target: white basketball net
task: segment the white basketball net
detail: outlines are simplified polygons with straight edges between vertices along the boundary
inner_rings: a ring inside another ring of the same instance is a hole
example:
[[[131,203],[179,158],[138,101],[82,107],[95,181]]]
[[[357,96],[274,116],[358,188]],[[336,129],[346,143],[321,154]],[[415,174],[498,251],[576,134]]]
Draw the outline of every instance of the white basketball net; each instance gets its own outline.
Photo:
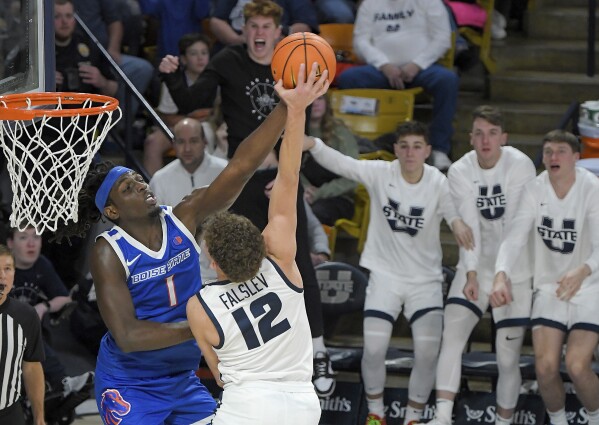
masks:
[[[31,120],[2,121],[0,125],[0,142],[7,160],[7,165],[11,180],[13,195],[10,225],[22,231],[33,225],[38,235],[47,230],[55,232],[60,221],[66,224],[69,220],[78,221],[78,195],[93,159],[109,131],[123,115],[119,107],[114,111],[105,111],[95,115],[79,115],[53,118],[46,116]],[[80,107],[84,109],[92,106],[92,101],[88,99]],[[59,101],[55,109],[63,109]]]

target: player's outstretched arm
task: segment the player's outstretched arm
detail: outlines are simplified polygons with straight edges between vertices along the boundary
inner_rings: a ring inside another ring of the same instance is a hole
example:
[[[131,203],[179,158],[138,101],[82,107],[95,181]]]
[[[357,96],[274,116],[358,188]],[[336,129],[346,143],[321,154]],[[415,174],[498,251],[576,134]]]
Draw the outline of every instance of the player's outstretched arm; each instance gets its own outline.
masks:
[[[241,143],[227,166],[213,182],[210,186],[194,190],[192,194],[183,199],[174,209],[175,214],[194,234],[205,218],[214,213],[228,208],[232,205],[247,182],[256,170],[272,150],[279,139],[283,130],[287,113],[287,108],[283,101],[279,103],[262,124],[255,130]]]
[[[296,251],[296,244],[295,237],[297,222],[297,194],[305,126],[305,109],[317,98],[324,94],[329,87],[326,70],[317,81],[317,63],[312,65],[307,81],[305,77],[305,64],[301,65],[298,74],[298,82],[295,89],[285,89],[280,80],[275,87],[279,96],[287,105],[288,111],[282,145],[279,154],[279,169],[271,193],[268,216],[268,223],[263,232],[267,253],[274,258],[285,273],[296,285],[302,282],[294,262]]]
[[[126,276],[122,264],[112,248],[105,239],[99,238],[92,250],[90,266],[93,279],[96,290],[99,310],[106,325],[121,350],[125,352],[144,351],[159,349],[175,345],[193,338],[187,322],[171,323],[162,323],[137,319],[132,299],[126,284]]]

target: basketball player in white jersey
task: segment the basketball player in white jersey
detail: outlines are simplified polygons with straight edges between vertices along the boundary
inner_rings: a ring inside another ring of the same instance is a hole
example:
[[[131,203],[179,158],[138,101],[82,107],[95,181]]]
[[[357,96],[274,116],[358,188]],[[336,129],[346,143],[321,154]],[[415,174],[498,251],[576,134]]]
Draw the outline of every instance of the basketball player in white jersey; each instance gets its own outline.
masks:
[[[501,245],[496,264],[496,273],[491,299],[492,305],[511,305],[517,301],[513,283],[514,265],[527,243],[534,246],[534,291],[532,319],[536,374],[541,394],[552,425],[568,425],[565,410],[565,394],[560,372],[562,346],[565,339],[567,346],[565,360],[567,370],[580,401],[587,411],[590,425],[599,425],[599,379],[590,366],[599,340],[599,179],[593,174],[574,165],[579,158],[579,142],[573,134],[560,130],[548,132],[543,141],[543,163],[546,170],[526,186],[517,212],[509,231]],[[532,229],[534,241],[529,241],[526,236]]]
[[[294,259],[296,254],[296,204],[306,108],[312,101],[325,93],[328,87],[326,70],[315,83],[317,66],[313,67],[307,82],[303,82],[305,73],[303,64],[298,75],[298,85],[293,91],[284,89],[280,80],[275,87],[280,98],[287,104],[288,112],[284,136],[279,155],[279,168],[271,193],[268,215],[268,223],[262,234],[247,218],[229,213],[220,213],[209,219],[204,228],[204,237],[209,259],[220,280],[206,284],[188,303],[187,311],[190,327],[213,373],[224,385],[222,404],[217,410],[213,424],[251,425],[317,425],[320,417],[320,405],[312,383],[312,353],[311,334],[303,300],[302,279]]]
[[[364,349],[362,361],[362,373],[369,410],[366,425],[385,424],[383,394],[386,376],[385,358],[394,324],[403,308],[404,315],[410,322],[414,346],[414,364],[409,383],[409,402],[404,424],[419,420],[434,383],[434,375],[442,332],[442,253],[440,239],[440,223],[443,217],[452,228],[459,242],[470,247],[472,237],[469,229],[458,216],[450,194],[446,177],[435,168],[424,164],[431,151],[425,124],[413,121],[399,125],[393,149],[398,159],[392,162],[355,160],[325,145],[321,140],[307,137],[304,144],[319,164],[336,174],[363,183],[370,196],[370,219],[366,244],[360,259],[360,265],[371,270],[364,309]]]
[[[473,122],[470,136],[473,149],[450,167],[448,175],[452,197],[463,220],[471,226],[474,234],[474,250],[468,251],[461,249],[456,275],[452,283],[445,308],[445,325],[437,369],[436,385],[437,395],[435,418],[429,424],[450,425],[454,403],[460,382],[462,352],[474,327],[488,307],[493,282],[497,252],[503,236],[508,229],[519,204],[524,185],[535,177],[535,167],[528,157],[516,149],[505,145],[507,140],[500,111],[493,107],[483,105],[473,110]],[[497,329],[496,342],[498,370],[496,425],[506,425],[511,423],[518,397],[521,381],[519,358],[525,330],[530,320],[531,298],[531,273],[528,252],[523,249],[514,268],[513,287],[517,301],[509,306],[493,309],[493,317]]]

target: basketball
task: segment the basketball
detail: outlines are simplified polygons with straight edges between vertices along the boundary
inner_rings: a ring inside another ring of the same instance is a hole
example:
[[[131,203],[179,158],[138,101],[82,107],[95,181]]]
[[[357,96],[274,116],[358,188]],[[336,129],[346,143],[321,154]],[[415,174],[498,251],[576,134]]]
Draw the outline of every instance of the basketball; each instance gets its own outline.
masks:
[[[319,63],[318,77],[327,69],[329,73],[328,78],[329,82],[333,81],[336,70],[336,57],[333,50],[326,40],[315,34],[306,32],[292,34],[286,37],[275,46],[271,64],[271,69],[275,82],[282,78],[284,87],[288,89],[295,88],[300,65],[302,63],[306,63],[306,75],[308,75],[314,62]]]

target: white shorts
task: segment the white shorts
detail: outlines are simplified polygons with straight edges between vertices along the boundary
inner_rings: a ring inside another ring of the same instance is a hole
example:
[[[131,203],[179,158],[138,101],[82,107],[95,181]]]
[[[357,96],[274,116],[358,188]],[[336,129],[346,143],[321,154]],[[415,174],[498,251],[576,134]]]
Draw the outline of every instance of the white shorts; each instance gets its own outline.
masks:
[[[285,382],[263,381],[261,382],[248,382],[236,385],[229,385],[224,389],[221,404],[218,408],[212,423],[214,425],[303,425],[318,425],[321,414],[320,403],[311,382]]]
[[[577,295],[569,301],[561,301],[554,292],[536,290],[534,294],[532,316],[532,326],[546,326],[558,329],[566,332],[572,329],[579,329],[593,331],[599,333],[599,292],[591,292]]]
[[[442,286],[441,282],[434,282],[422,284],[410,284],[389,273],[371,271],[367,288],[364,309],[364,317],[377,317],[394,323],[402,311],[410,323],[432,310],[442,310],[443,306]]]
[[[513,301],[508,305],[492,309],[492,313],[496,328],[519,326],[527,326],[530,322],[532,299],[532,279],[528,279],[518,282],[512,282],[512,291]],[[489,292],[492,287],[494,277],[494,273],[478,273],[479,289],[478,300],[474,301],[468,300],[464,294],[463,290],[466,284],[466,273],[464,269],[458,268],[448,294],[447,304],[459,304],[469,309],[473,312],[480,318],[489,307]]]

